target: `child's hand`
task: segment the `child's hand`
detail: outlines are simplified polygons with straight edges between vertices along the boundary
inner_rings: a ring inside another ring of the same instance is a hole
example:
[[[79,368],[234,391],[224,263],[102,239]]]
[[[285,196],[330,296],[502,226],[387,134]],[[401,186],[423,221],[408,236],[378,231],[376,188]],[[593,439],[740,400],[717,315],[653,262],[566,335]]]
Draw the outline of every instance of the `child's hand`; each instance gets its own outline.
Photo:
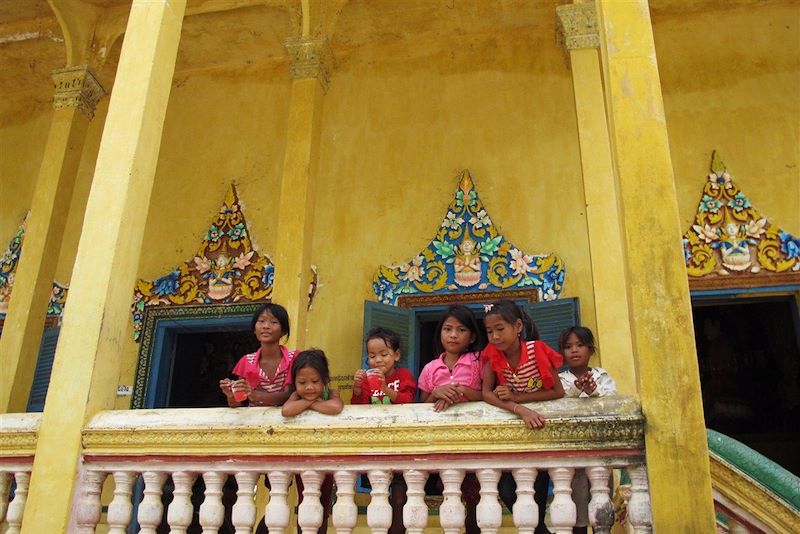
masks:
[[[229,398],[233,398],[233,393],[231,388],[232,382],[230,379],[226,378],[219,381],[219,386],[224,395]]]
[[[441,412],[445,410],[450,406],[453,404],[444,399],[439,399],[435,401],[434,406],[434,411],[437,412]]]
[[[386,377],[382,369],[375,368],[372,372],[375,374],[372,376],[377,376],[380,382],[380,390],[385,393],[388,393],[389,390],[388,385],[386,382]]]
[[[244,379],[240,379],[235,381],[231,382],[230,387],[233,392],[240,391],[244,391],[248,396],[252,392],[252,388],[248,381]]]
[[[518,406],[515,411],[530,429],[535,429],[542,428],[545,424],[546,418],[541,414],[531,409],[522,406]]]
[[[358,369],[354,374],[353,387],[355,389],[362,389],[363,384],[366,379],[366,371],[362,369]]]
[[[458,386],[452,385],[445,385],[434,388],[431,393],[435,399],[439,400],[443,400],[450,404],[458,402],[460,394],[458,390]]]
[[[514,390],[507,386],[503,385],[495,388],[494,392],[500,400],[509,401],[507,400],[512,400],[513,396]]]
[[[596,383],[593,378],[591,371],[587,371],[587,372],[580,376],[575,382],[576,387],[589,395],[597,388]]]
[[[591,374],[592,373],[587,373],[587,377],[584,383],[584,389],[583,387],[584,392],[590,395],[595,391],[597,386]]]

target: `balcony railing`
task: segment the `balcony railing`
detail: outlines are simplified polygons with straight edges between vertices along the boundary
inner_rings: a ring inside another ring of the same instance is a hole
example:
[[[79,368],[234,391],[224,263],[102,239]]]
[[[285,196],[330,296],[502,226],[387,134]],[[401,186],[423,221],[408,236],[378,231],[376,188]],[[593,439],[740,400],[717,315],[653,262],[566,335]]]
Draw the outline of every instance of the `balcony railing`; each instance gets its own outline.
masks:
[[[36,445],[38,429],[41,422],[41,414],[5,414],[0,417],[0,532],[7,534],[18,534],[21,525],[25,506]],[[9,496],[13,489],[13,500],[9,501]]]
[[[514,525],[519,532],[533,533],[538,517],[532,486],[538,470],[549,470],[554,488],[547,525],[558,533],[571,533],[576,519],[576,507],[571,497],[571,480],[576,469],[584,469],[591,483],[590,519],[594,532],[609,532],[615,518],[609,482],[611,469],[627,469],[632,482],[626,516],[634,532],[651,532],[650,502],[644,459],[644,422],[638,403],[627,397],[600,399],[564,399],[535,405],[549,419],[544,429],[529,431],[516,416],[482,403],[464,403],[437,415],[429,405],[349,406],[337,417],[308,413],[287,420],[274,408],[109,411],[96,415],[83,431],[83,453],[70,532],[94,533],[105,505],[109,533],[123,534],[134,519],[144,533],[155,533],[165,522],[173,533],[186,532],[193,520],[206,532],[217,532],[227,515],[222,490],[229,477],[235,479],[236,497],[228,512],[236,534],[251,533],[257,518],[263,515],[271,534],[294,531],[288,487],[297,474],[304,483],[303,500],[296,513],[301,532],[317,532],[323,516],[319,490],[326,475],[333,475],[337,496],[330,522],[337,533],[351,533],[360,519],[355,496],[358,476],[366,475],[372,487],[366,510],[366,522],[372,533],[385,533],[392,522],[388,490],[394,473],[403,473],[408,489],[402,517],[408,533],[420,533],[430,527],[446,533],[460,533],[466,516],[461,497],[461,483],[466,473],[475,473],[481,487],[476,520],[485,534],[500,531],[503,511],[498,496],[498,481],[503,471],[512,471],[517,484],[517,499],[512,511]],[[438,473],[445,487],[438,517],[430,516],[425,497],[425,481],[430,473]],[[254,494],[260,474],[265,474],[271,485],[269,501],[262,511],[256,508]],[[201,477],[205,488],[198,515],[192,502],[192,486]],[[172,492],[172,500],[161,498],[166,485]],[[137,499],[136,480],[141,482]]]

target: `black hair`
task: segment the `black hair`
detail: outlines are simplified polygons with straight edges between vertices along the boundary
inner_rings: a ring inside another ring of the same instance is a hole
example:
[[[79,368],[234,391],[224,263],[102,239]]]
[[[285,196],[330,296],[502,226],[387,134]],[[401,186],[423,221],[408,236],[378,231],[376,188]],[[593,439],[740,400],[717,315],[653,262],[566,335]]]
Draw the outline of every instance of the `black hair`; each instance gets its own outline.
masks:
[[[558,342],[559,351],[563,354],[568,338],[574,333],[580,342],[587,346],[590,350],[590,354],[594,354],[596,352],[596,348],[594,336],[590,329],[582,326],[574,326],[568,328],[561,332]]]
[[[292,384],[294,384],[298,372],[303,368],[310,367],[318,372],[324,384],[328,384],[330,380],[328,362],[324,352],[319,349],[312,348],[307,350],[302,351],[294,358],[291,369],[291,376]]]
[[[251,332],[255,330],[255,327],[259,317],[265,312],[268,312],[277,319],[281,327],[281,338],[290,336],[290,330],[289,319],[287,310],[281,305],[273,303],[266,303],[259,307],[252,317],[251,324]]]
[[[520,336],[523,340],[531,341],[540,339],[539,332],[534,322],[524,309],[507,299],[503,299],[494,302],[487,306],[485,316],[496,315],[500,315],[503,320],[513,325],[517,320],[521,320],[523,327]]]
[[[383,340],[385,344],[393,350],[396,351],[400,350],[401,344],[401,339],[398,333],[390,329],[381,326],[370,329],[368,332],[365,339],[365,343],[367,343],[373,339],[379,339]]]
[[[467,328],[473,334],[474,339],[468,346],[465,352],[473,352],[481,350],[484,346],[483,339],[485,333],[484,329],[480,328],[477,320],[472,310],[465,306],[456,304],[448,307],[437,324],[433,340],[436,353],[441,353],[444,349],[441,342],[441,333],[444,323],[448,318],[453,317]]]

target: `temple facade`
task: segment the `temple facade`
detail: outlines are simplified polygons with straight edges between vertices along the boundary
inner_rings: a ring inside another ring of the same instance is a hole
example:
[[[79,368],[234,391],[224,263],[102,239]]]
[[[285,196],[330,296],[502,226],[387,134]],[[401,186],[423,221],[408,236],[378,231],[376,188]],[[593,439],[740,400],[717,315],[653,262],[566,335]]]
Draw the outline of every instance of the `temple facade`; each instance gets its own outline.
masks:
[[[594,533],[617,527],[639,532],[788,531],[800,521],[799,466],[789,453],[800,441],[792,422],[800,412],[800,7],[792,0],[512,1],[474,0],[86,0],[12,1],[0,9],[0,249],[0,483],[13,496],[0,507],[0,523],[13,532],[96,532],[155,531],[166,522],[177,532],[194,524],[248,533],[266,512],[270,529],[319,528],[314,490],[327,472],[336,476],[340,507],[331,528],[384,532],[389,474],[409,470],[408,532],[459,531],[459,476],[476,471],[483,487],[479,521],[483,530],[532,532],[536,520],[501,511],[494,488],[501,470],[513,470],[523,482],[548,468],[554,484],[549,527],[572,533],[569,482],[575,467],[591,471]],[[592,361],[615,377],[621,397],[611,402],[552,401],[541,408],[554,422],[539,435],[480,402],[439,418],[421,406],[350,408],[335,422],[318,416],[286,421],[272,409],[228,410],[217,385],[241,355],[252,350],[251,313],[266,300],[285,305],[292,323],[288,346],[323,348],[330,362],[333,383],[348,401],[354,371],[362,365],[364,331],[374,325],[390,326],[403,335],[403,363],[416,375],[434,355],[431,340],[440,312],[451,302],[475,307],[508,297],[527,309],[550,345],[567,325],[583,324],[595,331],[599,349]],[[426,512],[422,488],[428,472],[438,472],[446,483],[440,523]],[[607,486],[610,470],[628,470],[626,504],[603,523],[621,479]],[[312,493],[295,515],[289,481],[300,472]],[[201,475],[206,486],[205,510],[190,502],[192,483]],[[237,505],[222,505],[227,475],[239,488]],[[771,474],[754,475],[730,456],[747,457]],[[161,488],[169,486],[175,509],[161,505]],[[372,482],[371,499],[358,489],[362,473]],[[729,437],[750,447],[725,453]],[[251,489],[266,474],[274,490]],[[522,481],[518,494],[525,504],[532,493]]]

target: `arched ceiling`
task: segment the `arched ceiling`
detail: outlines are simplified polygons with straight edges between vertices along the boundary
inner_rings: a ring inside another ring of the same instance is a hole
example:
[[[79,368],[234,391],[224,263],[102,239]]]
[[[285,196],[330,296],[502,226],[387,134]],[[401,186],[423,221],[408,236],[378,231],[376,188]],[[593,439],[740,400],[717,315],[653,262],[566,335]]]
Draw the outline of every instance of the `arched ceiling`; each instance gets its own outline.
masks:
[[[399,40],[427,40],[474,34],[519,30],[532,32],[532,36],[549,38],[554,34],[555,6],[568,0],[188,0],[177,66],[177,72],[238,66],[273,61],[287,61],[283,43],[286,38],[299,35],[302,30],[302,6],[310,6],[313,20],[309,32],[328,34],[335,57],[361,47],[376,47]],[[50,71],[66,66],[68,40],[48,0],[3,0],[0,4],[0,94],[36,93],[36,98],[51,98]],[[109,64],[99,74],[104,85],[110,88],[120,48],[118,38],[124,30],[132,0],[74,0],[58,3],[59,10],[72,10],[72,22],[96,18],[96,25],[83,33],[91,36],[90,58],[100,64]],[[697,12],[760,6],[793,0],[650,0],[653,19]]]

